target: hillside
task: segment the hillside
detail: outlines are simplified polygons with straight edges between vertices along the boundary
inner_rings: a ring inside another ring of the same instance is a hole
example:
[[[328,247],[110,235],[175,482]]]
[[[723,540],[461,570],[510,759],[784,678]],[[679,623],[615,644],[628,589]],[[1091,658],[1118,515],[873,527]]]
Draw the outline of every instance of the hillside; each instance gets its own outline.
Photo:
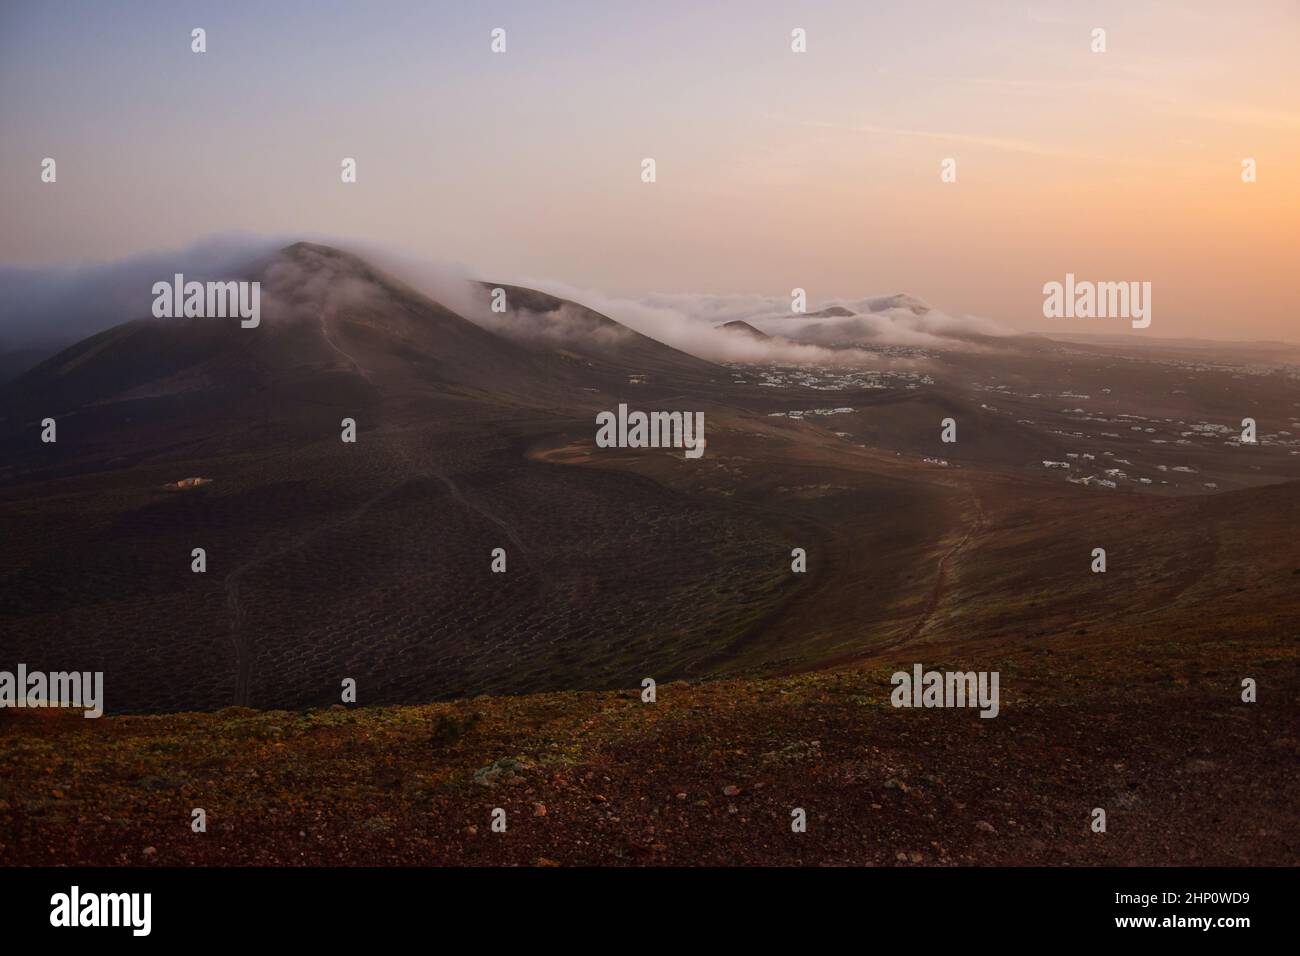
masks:
[[[64,714],[25,712],[0,715],[0,857],[10,864],[553,865],[654,864],[861,865],[1293,865],[1300,856],[1300,813],[1294,800],[1300,682],[1294,641],[1278,635],[1216,633],[1190,617],[1177,622],[1177,643],[1139,626],[1096,649],[1043,649],[1000,657],[1003,709],[994,721],[967,710],[903,710],[888,706],[889,670],[911,665],[910,654],[889,663],[775,679],[660,685],[656,704],[641,703],[638,689],[477,699],[419,707],[216,713],[88,720]],[[937,648],[925,656],[926,667],[988,666],[995,661]],[[1260,704],[1240,704],[1238,676],[1262,674]],[[208,833],[190,832],[192,808],[207,810]],[[498,806],[507,812],[507,832],[492,833],[489,815]],[[1096,806],[1108,811],[1107,833],[1088,829]],[[791,833],[791,810],[806,810],[807,833]]]
[[[629,375],[665,377],[672,381],[706,381],[718,376],[717,366],[633,330],[594,310],[575,302],[535,290],[507,284],[481,283],[484,289],[502,288],[506,293],[507,312],[494,317],[496,331],[536,351],[581,359],[589,373],[612,373],[625,385]]]
[[[749,323],[742,320],[734,320],[722,324],[717,327],[730,333],[743,335],[758,340],[767,340],[773,338]]]
[[[0,854],[19,862],[767,863],[1294,862],[1299,543],[1286,517],[1300,513],[1294,383],[1281,369],[1210,368],[1152,351],[1149,358],[1025,337],[1005,349],[865,356],[863,365],[789,367],[704,363],[572,302],[510,286],[509,326],[483,326],[334,249],[296,243],[251,268],[267,288],[260,328],[202,320],[132,321],[72,346],[5,390],[8,455],[0,479],[0,635],[7,658],[33,669],[103,671],[108,717],[0,711]],[[890,672],[918,664],[1002,673],[1001,715],[889,708]],[[671,448],[597,448],[592,414],[624,404],[705,414],[708,452],[696,461]],[[31,418],[58,408],[59,444],[39,445]],[[1258,444],[1236,439],[1243,401],[1261,420]],[[1092,807],[1106,806],[1114,823],[1103,839],[1086,828]],[[207,808],[213,824],[203,840],[187,829],[192,806]],[[492,806],[508,809],[511,829],[500,840],[486,825]],[[360,708],[338,705],[343,680],[357,681]],[[789,811],[807,808],[809,832],[790,834]],[[1259,703],[1239,702],[1243,677],[1259,681]],[[655,705],[637,697],[646,676],[660,683]],[[357,442],[339,441],[343,416],[357,419]],[[1089,568],[1096,547],[1108,552],[1104,575]],[[946,418],[958,422],[958,442],[941,440]],[[205,549],[206,570],[191,570],[193,548]]]

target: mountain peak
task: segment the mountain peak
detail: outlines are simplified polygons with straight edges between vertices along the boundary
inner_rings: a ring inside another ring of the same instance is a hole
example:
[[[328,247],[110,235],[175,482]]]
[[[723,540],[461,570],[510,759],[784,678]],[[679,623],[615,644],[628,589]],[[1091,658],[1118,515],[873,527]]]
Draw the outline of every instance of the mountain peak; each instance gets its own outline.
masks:
[[[739,334],[762,340],[770,339],[771,336],[749,323],[743,320],[731,320],[716,327],[733,334]]]
[[[892,295],[872,298],[867,303],[870,312],[880,312],[892,309],[906,309],[916,315],[920,315],[931,311],[927,303],[917,297],[902,293],[897,293]]]

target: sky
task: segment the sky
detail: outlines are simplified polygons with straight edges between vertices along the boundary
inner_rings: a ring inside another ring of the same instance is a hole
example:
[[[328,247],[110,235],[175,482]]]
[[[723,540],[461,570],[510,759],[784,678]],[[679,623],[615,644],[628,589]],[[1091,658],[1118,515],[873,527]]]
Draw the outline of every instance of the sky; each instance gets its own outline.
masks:
[[[953,315],[984,316],[1015,328],[1070,332],[1124,333],[1124,319],[1044,319],[1043,285],[1073,272],[1080,280],[1152,282],[1152,335],[1300,340],[1295,277],[1300,259],[1300,3],[1046,2],[697,2],[338,2],[84,3],[4,1],[0,15],[0,265],[95,262],[186,246],[210,236],[335,237],[380,244],[501,278],[539,277],[622,297],[677,293],[789,297],[796,286],[814,303],[906,291]],[[342,158],[357,160],[357,183],[341,182]],[[207,53],[191,52],[192,28],[206,29]],[[57,182],[41,182],[43,158],[57,160]],[[492,29],[505,29],[506,53],[491,52]],[[791,51],[793,29],[806,30],[807,53]],[[642,159],[656,160],[656,182],[642,182]],[[1241,181],[1244,158],[1255,159],[1257,182]],[[955,159],[956,182],[942,182],[941,163]],[[1092,52],[1094,28],[1105,29],[1106,52]]]

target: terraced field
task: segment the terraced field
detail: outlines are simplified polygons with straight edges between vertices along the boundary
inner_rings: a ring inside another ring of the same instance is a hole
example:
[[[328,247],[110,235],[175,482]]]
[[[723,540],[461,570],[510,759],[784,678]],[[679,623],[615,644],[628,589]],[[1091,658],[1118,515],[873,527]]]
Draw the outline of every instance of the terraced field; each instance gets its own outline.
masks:
[[[710,507],[644,479],[521,461],[505,470],[491,462],[511,451],[460,435],[452,457],[438,454],[445,436],[410,428],[367,437],[365,452],[334,442],[265,457],[243,466],[210,460],[181,467],[213,477],[213,484],[185,493],[162,493],[154,476],[135,472],[68,484],[62,494],[9,508],[92,509],[64,538],[41,536],[42,521],[25,522],[24,562],[5,571],[7,650],[34,667],[70,656],[105,674],[113,710],[191,709],[243,704],[292,708],[337,700],[342,678],[356,678],[366,703],[410,702],[478,692],[517,692],[570,685],[609,686],[665,671],[684,660],[716,649],[781,600],[781,541],[743,510]],[[190,573],[190,548],[207,549],[207,574]],[[491,572],[491,551],[506,549],[507,573]]]

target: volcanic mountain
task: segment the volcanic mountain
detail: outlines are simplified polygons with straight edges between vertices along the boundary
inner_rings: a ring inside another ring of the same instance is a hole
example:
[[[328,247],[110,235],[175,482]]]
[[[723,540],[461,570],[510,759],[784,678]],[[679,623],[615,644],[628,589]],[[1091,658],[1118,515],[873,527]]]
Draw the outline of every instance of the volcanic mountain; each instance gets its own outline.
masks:
[[[867,301],[867,305],[870,312],[881,312],[896,309],[903,309],[911,312],[915,315],[920,315],[930,311],[930,307],[924,302],[916,297],[902,293],[898,293],[888,296],[875,297]]]
[[[919,298],[901,293],[892,295],[875,297],[865,300],[865,313],[879,313],[894,310],[904,310],[916,315],[922,315],[930,311],[930,307]],[[822,318],[847,318],[862,314],[842,305],[833,305],[814,312],[793,315],[792,317],[801,319]]]
[[[236,318],[136,319],[76,343],[2,389],[0,503],[17,523],[0,554],[5,650],[29,662],[71,657],[107,674],[118,710],[183,709],[255,702],[277,706],[331,697],[336,674],[353,671],[374,700],[424,699],[477,687],[509,691],[615,681],[655,660],[657,671],[669,668],[683,644],[653,640],[662,613],[674,616],[688,646],[714,647],[713,628],[732,630],[775,596],[765,563],[752,544],[771,533],[740,508],[709,508],[645,479],[547,463],[532,450],[592,440],[593,412],[630,399],[682,409],[710,407],[680,392],[704,389],[717,369],[570,302],[510,286],[519,321],[564,325],[532,339],[488,330],[343,251],[300,242],[250,266],[243,275],[262,284],[260,325],[244,329]],[[741,600],[719,610],[710,597],[719,585]],[[494,547],[508,552],[508,574],[488,568]],[[42,441],[45,418],[57,425],[57,441]],[[206,552],[206,571],[191,569],[193,550]]]
[[[828,318],[849,317],[856,314],[851,310],[842,306],[831,306],[811,313],[801,314],[795,314],[791,317],[798,318]]]
[[[667,376],[673,379],[707,380],[717,376],[716,366],[633,330],[594,310],[575,302],[535,290],[516,286],[483,282],[480,287],[487,292],[499,288],[505,292],[506,312],[493,313],[486,308],[475,317],[488,327],[534,351],[575,360],[593,373],[607,375],[611,373],[625,381],[628,374]]]
[[[1179,553],[1228,554],[1226,523],[1217,546],[1205,537],[1209,519],[1190,504],[1152,507],[1152,495],[1202,495],[1207,484],[1244,488],[1296,474],[1285,433],[1250,451],[1176,444],[1180,419],[1215,414],[1230,371],[1191,385],[1185,366],[1091,359],[1056,342],[1035,353],[960,352],[942,359],[870,359],[866,367],[720,369],[630,330],[582,305],[519,287],[480,285],[483,313],[449,309],[345,252],[301,242],[252,265],[245,274],[264,283],[260,326],[246,329],[233,319],[138,319],[92,337],[50,359],[5,389],[0,507],[10,537],[0,554],[1,624],[12,659],[107,671],[115,710],[214,708],[234,703],[281,707],[334,702],[343,676],[358,679],[369,702],[413,702],[458,694],[626,686],[648,675],[693,677],[802,668],[923,638],[1017,641],[998,620],[1065,630],[1074,619],[1113,629],[1138,598],[1116,587],[1122,566],[1161,600],[1176,598],[1192,578]],[[595,448],[593,413],[621,404],[706,414],[708,454],[689,465],[677,449]],[[1272,419],[1291,409],[1289,382],[1276,375],[1233,384]],[[1104,580],[1080,566],[1104,528],[1116,565]],[[1293,557],[1277,549],[1257,571],[1289,583]],[[1116,471],[1111,492],[1066,482]],[[793,547],[807,551],[808,576],[789,572]],[[1259,513],[1282,513],[1295,502],[1278,491]],[[1130,400],[1154,392],[1168,396],[1159,412]],[[490,313],[491,289],[505,290],[507,313]],[[41,442],[43,418],[56,420],[58,442]],[[206,551],[207,571],[191,570],[193,549]],[[945,419],[958,423],[956,443],[941,438]],[[490,568],[497,549],[509,560],[504,573]],[[1135,407],[1154,419],[1129,426]]]
[[[773,337],[745,321],[741,320],[734,320],[722,324],[716,327],[731,333],[743,335],[754,339],[763,340],[767,340]]]
[[[446,405],[545,406],[568,402],[580,386],[606,386],[648,373],[670,385],[681,377],[700,382],[713,374],[715,366],[645,337],[585,307],[530,290],[508,286],[518,322],[535,335],[509,335],[486,329],[345,251],[302,241],[248,266],[240,279],[261,282],[261,323],[253,329],[227,318],[140,318],[103,331],[60,352],[0,389],[0,447],[10,448],[17,463],[36,456],[47,463],[61,457],[57,447],[39,448],[26,439],[45,417],[55,417],[63,434],[85,439],[63,447],[118,449],[136,455],[142,448],[191,441],[195,432],[240,432],[238,440],[245,447],[276,438],[284,428],[295,434],[318,428],[321,408],[333,409],[334,418],[406,419],[419,407],[427,414]]]
[[[0,851],[21,862],[138,860],[145,844],[168,862],[430,861],[528,862],[534,859],[801,862],[1168,862],[1171,844],[1202,859],[1295,862],[1294,773],[1300,540],[1284,517],[1300,509],[1295,381],[1280,369],[1257,375],[1026,338],[1018,350],[969,349],[933,358],[870,356],[867,366],[712,367],[569,301],[509,285],[506,314],[449,309],[344,252],[297,243],[245,271],[263,283],[262,324],[250,330],[229,319],[137,319],[75,344],[3,390],[0,495],[0,651],[33,671],[103,671],[106,719],[0,712]],[[708,453],[690,462],[675,448],[597,448],[591,412],[633,399],[642,407],[706,413]],[[1001,715],[891,707],[891,672],[920,666],[1001,673]],[[195,841],[184,823],[195,796],[219,792],[223,828],[254,837]],[[483,840],[479,810],[495,785],[519,838]],[[1091,807],[1110,806],[1117,839],[1097,840],[1086,824]],[[1261,420],[1258,444],[1224,441],[1246,409]],[[808,833],[790,838],[789,808],[815,806]],[[42,418],[57,421],[58,442],[41,442]],[[1240,696],[1246,676],[1262,691],[1257,705]],[[653,707],[640,696],[647,677],[660,688]],[[346,832],[344,847],[304,833]],[[819,325],[891,319],[867,313]]]

